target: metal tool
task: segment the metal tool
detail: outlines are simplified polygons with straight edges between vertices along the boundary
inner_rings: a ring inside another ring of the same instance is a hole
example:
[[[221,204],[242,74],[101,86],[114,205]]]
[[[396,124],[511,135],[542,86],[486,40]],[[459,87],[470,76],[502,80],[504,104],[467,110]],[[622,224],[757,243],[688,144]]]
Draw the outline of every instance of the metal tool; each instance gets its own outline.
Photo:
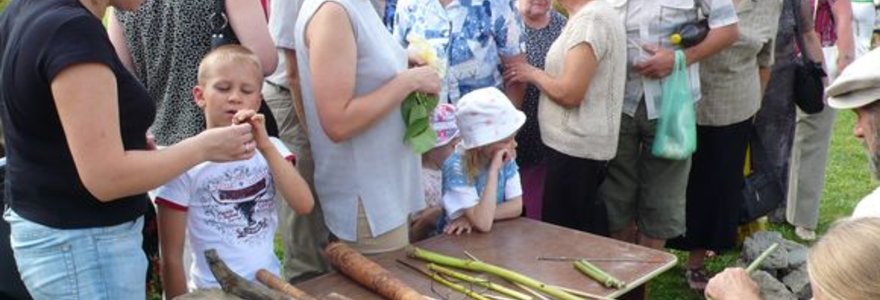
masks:
[[[576,261],[582,259],[592,262],[622,262],[645,263],[664,263],[664,261],[650,260],[631,258],[597,258],[575,257],[568,257],[562,256],[556,257],[538,256],[535,260],[542,261]]]

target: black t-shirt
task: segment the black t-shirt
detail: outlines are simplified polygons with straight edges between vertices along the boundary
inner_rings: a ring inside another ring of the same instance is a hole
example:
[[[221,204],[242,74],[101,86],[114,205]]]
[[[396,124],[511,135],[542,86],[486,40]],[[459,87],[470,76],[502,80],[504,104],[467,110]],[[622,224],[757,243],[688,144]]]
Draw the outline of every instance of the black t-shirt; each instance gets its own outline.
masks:
[[[16,213],[30,221],[57,228],[66,229],[110,226],[133,220],[142,215],[149,201],[145,193],[104,203],[96,199],[84,186],[78,175],[56,108],[50,85],[57,74],[66,68],[81,63],[99,63],[108,66],[116,76],[117,84],[120,127],[124,150],[146,149],[145,133],[155,117],[155,106],[145,89],[124,67],[118,58],[100,20],[75,0],[22,0],[12,2],[0,17],[0,101],[5,134],[8,160],[5,193],[7,203]],[[86,85],[81,88],[98,90],[107,87]],[[88,117],[103,118],[108,116],[95,115]]]

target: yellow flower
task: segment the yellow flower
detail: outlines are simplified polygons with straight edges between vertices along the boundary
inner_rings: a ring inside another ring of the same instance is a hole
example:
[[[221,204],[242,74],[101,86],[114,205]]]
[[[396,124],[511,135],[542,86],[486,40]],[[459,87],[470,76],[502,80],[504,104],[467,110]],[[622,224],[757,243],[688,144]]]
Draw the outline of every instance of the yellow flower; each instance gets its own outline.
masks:
[[[422,36],[411,33],[407,36],[407,40],[410,46],[415,52],[416,55],[429,66],[433,68],[441,78],[445,75],[445,65],[438,56],[433,46]]]

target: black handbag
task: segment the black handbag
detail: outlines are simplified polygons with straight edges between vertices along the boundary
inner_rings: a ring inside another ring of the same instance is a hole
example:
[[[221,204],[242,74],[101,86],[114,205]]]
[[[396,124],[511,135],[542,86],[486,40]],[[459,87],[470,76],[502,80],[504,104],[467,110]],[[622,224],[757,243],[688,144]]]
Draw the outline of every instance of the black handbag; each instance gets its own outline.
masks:
[[[209,22],[211,26],[211,50],[224,45],[233,44],[240,44],[228,20],[225,10],[225,0],[215,0],[212,13],[209,17]],[[261,103],[258,112],[264,115],[267,134],[270,136],[279,137],[279,131],[276,120],[265,100],[261,98]]]
[[[827,76],[820,63],[815,62],[809,59],[805,53],[805,45],[801,30],[803,23],[800,13],[800,1],[793,1],[794,16],[796,21],[795,31],[797,47],[801,50],[800,59],[795,61],[795,81],[793,94],[795,103],[804,113],[813,114],[823,111],[824,107],[824,85],[822,79]]]
[[[753,124],[749,140],[750,150],[753,165],[752,172],[745,178],[743,187],[741,193],[743,198],[741,204],[739,218],[740,224],[744,224],[750,222],[768,214],[779,206],[784,199],[783,188],[779,177],[770,165],[763,148],[763,144],[758,135],[757,130]]]

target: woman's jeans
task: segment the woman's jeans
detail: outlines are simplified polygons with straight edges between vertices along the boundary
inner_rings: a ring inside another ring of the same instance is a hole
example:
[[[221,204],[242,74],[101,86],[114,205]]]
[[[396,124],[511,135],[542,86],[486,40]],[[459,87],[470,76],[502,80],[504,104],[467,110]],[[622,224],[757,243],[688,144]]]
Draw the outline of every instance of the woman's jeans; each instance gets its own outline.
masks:
[[[17,265],[27,289],[35,299],[146,299],[145,279],[147,260],[141,247],[142,237],[143,217],[121,224],[112,226],[80,229],[60,229],[52,228],[24,219],[10,209],[5,209],[4,218],[10,224],[11,232],[10,239]]]

